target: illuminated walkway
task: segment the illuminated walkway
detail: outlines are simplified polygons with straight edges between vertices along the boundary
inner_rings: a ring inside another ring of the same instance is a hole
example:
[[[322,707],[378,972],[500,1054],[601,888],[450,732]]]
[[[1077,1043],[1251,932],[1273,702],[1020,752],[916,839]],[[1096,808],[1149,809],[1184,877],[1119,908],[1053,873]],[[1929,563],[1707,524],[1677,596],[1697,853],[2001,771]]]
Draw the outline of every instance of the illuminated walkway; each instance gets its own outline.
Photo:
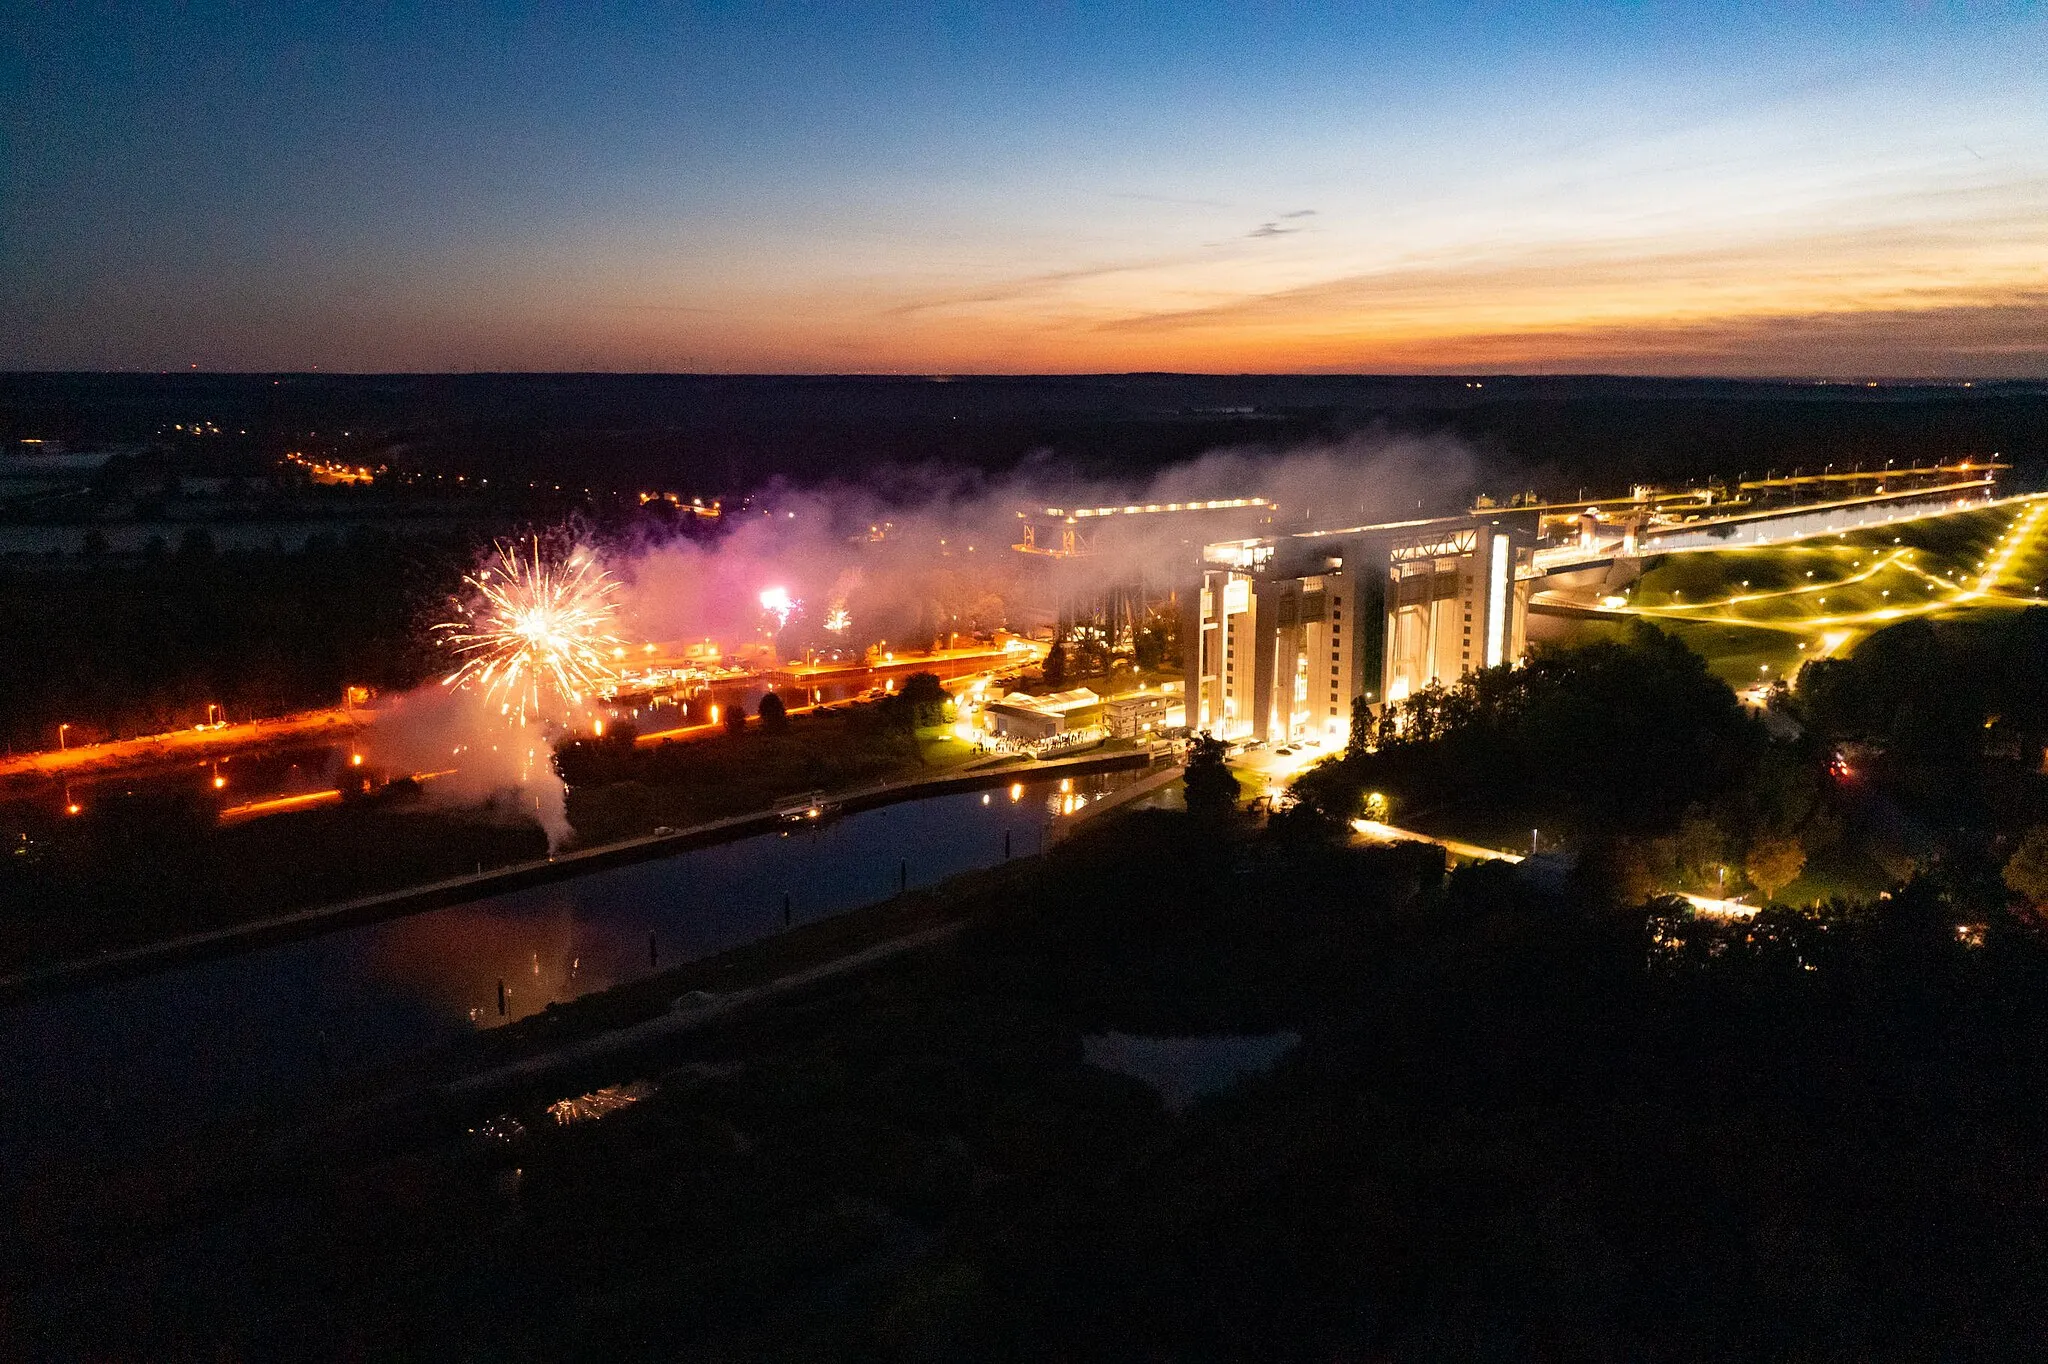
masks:
[[[1430,843],[1443,848],[1454,857],[1472,861],[1500,861],[1517,864],[1525,860],[1523,855],[1447,838],[1442,838],[1372,820],[1356,819],[1350,823],[1358,842],[1382,844],[1410,841]],[[1701,896],[1685,892],[1665,892],[1688,902],[1698,913],[1726,917],[1749,917],[1757,914],[1757,907],[1740,901]]]
[[[1699,602],[1670,602],[1649,607],[1610,603],[1608,612],[1682,624],[1736,627],[1799,637],[1807,658],[1836,656],[1873,631],[1902,620],[1979,607],[2025,608],[2044,604],[2039,586],[2022,591],[2021,580],[2038,576],[2048,549],[2048,494],[2030,494],[2004,504],[2015,513],[1993,543],[1963,574],[1950,575],[1928,569],[1913,560],[1927,551],[1900,549],[1884,554],[1852,574],[1788,588],[1740,593]],[[1892,602],[1893,588],[1882,592],[1885,604],[1819,614],[1767,614],[1772,608],[1826,607],[1828,594],[1854,595],[1887,570],[1914,579],[1927,594],[1923,600]],[[1865,546],[1843,546],[1838,552],[1852,552]],[[1766,614],[1751,613],[1761,603]],[[1815,546],[1818,551],[1834,550],[1834,546]]]
[[[1646,615],[1681,615],[1686,613],[1715,610],[1762,601],[1827,592],[1867,581],[1886,568],[1902,563],[1911,552],[1901,550],[1886,557],[1868,568],[1845,578],[1832,579],[1825,583],[1810,583],[1798,587],[1746,593],[1717,600],[1697,603],[1679,603],[1659,607],[1637,608],[1635,613]]]

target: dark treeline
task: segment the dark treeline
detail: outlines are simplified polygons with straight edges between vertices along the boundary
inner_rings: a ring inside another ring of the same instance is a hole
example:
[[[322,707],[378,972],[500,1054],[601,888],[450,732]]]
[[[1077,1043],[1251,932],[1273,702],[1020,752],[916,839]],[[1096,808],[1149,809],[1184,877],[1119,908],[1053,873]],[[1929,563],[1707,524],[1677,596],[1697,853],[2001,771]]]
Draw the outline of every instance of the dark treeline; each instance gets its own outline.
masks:
[[[1625,641],[1536,649],[1524,667],[1485,669],[1450,687],[1433,687],[1385,710],[1371,729],[1372,748],[1304,775],[1296,793],[1333,819],[1357,816],[1370,792],[1392,798],[1394,821],[1527,847],[1533,833],[1548,847],[1572,849],[1580,876],[1613,881],[1629,899],[1663,888],[1728,894],[1754,887],[1768,896],[1796,879],[1811,857],[1841,859],[1851,806],[1831,784],[1829,747],[1782,724],[1776,737],[1682,643],[1644,623]]]
[[[1917,620],[1890,627],[1865,640],[1848,658],[1819,660],[1802,668],[1791,709],[1804,725],[1849,756],[1863,785],[1884,801],[1878,811],[1895,830],[1889,839],[1891,871],[1960,859],[2003,861],[2005,883],[2048,903],[2048,670],[2048,613],[2027,609],[1949,620]]]
[[[1376,724],[1376,753],[1355,761],[1360,779],[1379,777],[1404,791],[1416,810],[1451,802],[1474,815],[1538,820],[1577,837],[1608,830],[1648,833],[1675,823],[1689,805],[1722,796],[1748,776],[1766,745],[1766,734],[1698,655],[1650,625],[1636,624],[1627,641],[1535,649],[1525,665],[1482,670],[1459,683],[1433,686],[1384,710]]]
[[[1872,748],[1894,768],[1938,771],[1944,775],[1926,794],[1968,799],[1976,783],[1958,776],[1981,768],[1985,758],[2038,766],[2048,739],[2048,611],[2026,610],[1951,620],[1906,622],[1878,632],[1847,657],[1816,660],[1800,669],[1798,694],[1801,716],[1832,737]]]
[[[954,378],[623,375],[120,375],[0,374],[0,440],[32,435],[81,443],[146,439],[174,422],[209,419],[263,444],[350,432],[349,450],[391,451],[417,466],[497,477],[742,493],[778,477],[810,482],[923,463],[1000,473],[1037,454],[1091,475],[1142,474],[1223,446],[1283,448],[1377,431],[1460,437],[1480,452],[1493,482],[1531,481],[1563,494],[1640,479],[1679,480],[1777,468],[2005,454],[2036,468],[2048,459],[2048,389],[2037,383],[1865,387],[1795,383],[1583,377],[1489,376],[1477,390],[1458,377],[1136,375]]]
[[[454,809],[432,804],[409,777],[366,791],[346,790],[339,804],[244,822],[221,823],[212,804],[177,794],[111,792],[93,800],[78,819],[16,807],[0,836],[8,854],[0,857],[0,976],[302,909],[317,907],[545,856],[548,840],[515,792]]]
[[[1295,790],[1328,819],[1356,817],[1374,792],[1393,801],[1392,821],[1525,847],[1533,830],[1577,860],[1573,871],[1588,887],[1605,883],[1637,898],[1662,888],[1771,898],[1789,885],[1804,884],[1808,899],[1874,891],[1936,867],[1993,881],[2029,831],[2047,822],[2048,614],[2026,610],[1962,621],[1911,621],[1876,633],[1848,658],[1807,664],[1795,694],[1778,694],[1768,716],[1745,710],[1694,654],[1650,625],[1638,622],[1627,641],[1536,649],[1525,666],[1477,672],[1455,686],[1429,688],[1370,721],[1349,757],[1304,775]]]
[[[177,543],[135,556],[84,555],[54,570],[41,563],[0,568],[0,738],[16,749],[54,748],[56,725],[70,724],[70,742],[157,732],[206,721],[210,702],[237,720],[341,703],[344,684],[385,688],[411,685],[432,668],[421,630],[431,606],[444,598],[475,551],[467,541],[402,539],[364,530],[339,538],[315,535],[300,550],[216,550],[204,528],[192,528]]]

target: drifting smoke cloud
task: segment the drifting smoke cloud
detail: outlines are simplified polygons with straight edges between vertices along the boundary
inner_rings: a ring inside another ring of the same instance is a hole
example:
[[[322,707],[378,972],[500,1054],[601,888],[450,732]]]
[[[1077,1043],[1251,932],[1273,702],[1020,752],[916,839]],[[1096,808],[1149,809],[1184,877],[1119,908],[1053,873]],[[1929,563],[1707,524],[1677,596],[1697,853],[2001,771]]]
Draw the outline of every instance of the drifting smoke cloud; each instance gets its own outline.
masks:
[[[379,704],[372,748],[379,764],[394,772],[422,774],[424,796],[435,804],[473,809],[492,804],[507,817],[531,817],[546,832],[551,853],[567,842],[573,833],[566,816],[564,787],[552,770],[551,733],[540,723],[508,723],[494,702],[480,691],[429,684]]]
[[[762,592],[783,590],[792,601],[784,644],[861,645],[886,640],[916,645],[948,631],[980,631],[1045,623],[1024,618],[1042,594],[1034,563],[1011,549],[1021,534],[1020,510],[1134,505],[1260,496],[1279,504],[1273,533],[1404,519],[1447,506],[1470,489],[1476,465],[1466,446],[1443,438],[1356,438],[1282,453],[1245,449],[1220,450],[1142,480],[1081,480],[1039,464],[1000,480],[926,469],[892,471],[867,484],[773,488],[744,513],[733,513],[721,538],[640,548],[613,565],[624,584],[628,630],[659,641],[756,639],[765,628],[782,628],[762,607]],[[1097,541],[1097,555],[1068,565],[1070,587],[1081,592],[1139,579],[1163,587],[1189,581],[1201,542],[1220,538],[1216,522],[1200,517],[1164,515],[1125,518]],[[823,631],[835,609],[848,614],[850,629]]]

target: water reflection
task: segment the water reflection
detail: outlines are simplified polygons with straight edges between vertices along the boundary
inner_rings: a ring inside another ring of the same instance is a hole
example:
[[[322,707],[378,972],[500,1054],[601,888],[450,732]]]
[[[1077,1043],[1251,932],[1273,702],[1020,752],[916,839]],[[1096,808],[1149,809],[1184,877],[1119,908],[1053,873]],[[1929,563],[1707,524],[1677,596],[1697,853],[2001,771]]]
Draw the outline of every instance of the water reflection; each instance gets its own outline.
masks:
[[[16,814],[35,810],[48,817],[88,811],[110,797],[130,794],[188,800],[201,808],[235,810],[319,792],[334,793],[349,776],[355,747],[346,739],[248,747],[242,750],[164,761],[146,768],[106,772],[82,769],[62,778],[16,778],[0,790],[0,810]]]
[[[1013,784],[1007,801],[967,792],[860,812],[826,825],[770,834],[478,901],[0,1010],[0,1166],[19,1166],[42,1150],[115,1149],[242,1111],[282,1107],[351,1072],[395,1063],[471,1030],[498,1025],[600,989],[975,868],[1041,851],[1055,823],[1141,772],[1074,777],[1064,793],[1055,782]]]
[[[1181,1112],[1197,1099],[1225,1091],[1246,1077],[1266,1073],[1301,1042],[1298,1033],[1287,1031],[1261,1035],[1162,1037],[1144,1037],[1112,1032],[1083,1038],[1084,1063],[1134,1078],[1152,1087],[1170,1112]]]

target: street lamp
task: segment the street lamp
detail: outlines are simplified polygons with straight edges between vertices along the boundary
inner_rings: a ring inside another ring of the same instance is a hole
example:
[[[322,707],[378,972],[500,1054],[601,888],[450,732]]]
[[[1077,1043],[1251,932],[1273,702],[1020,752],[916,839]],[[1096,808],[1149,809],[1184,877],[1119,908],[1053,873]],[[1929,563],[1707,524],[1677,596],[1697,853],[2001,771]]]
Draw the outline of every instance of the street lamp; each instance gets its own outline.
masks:
[[[70,726],[68,723],[62,723],[57,727],[57,731],[59,740],[60,751],[66,748],[65,734]]]

